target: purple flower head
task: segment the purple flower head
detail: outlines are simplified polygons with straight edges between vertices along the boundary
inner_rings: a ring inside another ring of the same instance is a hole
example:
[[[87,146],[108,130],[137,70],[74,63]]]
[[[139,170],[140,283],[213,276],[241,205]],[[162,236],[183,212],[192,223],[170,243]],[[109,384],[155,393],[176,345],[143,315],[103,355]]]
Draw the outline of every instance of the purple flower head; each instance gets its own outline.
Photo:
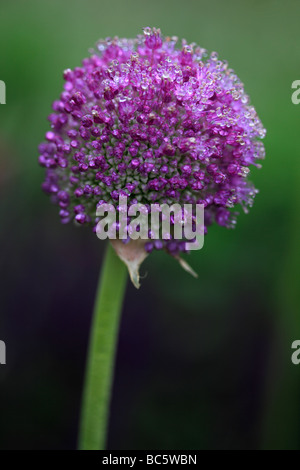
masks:
[[[97,224],[96,209],[99,202],[110,203],[117,208],[119,196],[127,195],[128,205],[139,202],[148,205],[156,203],[205,204],[205,226],[214,222],[225,227],[233,227],[236,220],[236,206],[241,205],[246,210],[250,206],[257,191],[248,180],[249,167],[264,157],[264,147],[261,140],[265,135],[265,131],[239,79],[224,61],[220,61],[216,53],[209,54],[202,48],[184,41],[177,47],[177,37],[163,37],[158,29],[144,28],[144,34],[132,39],[108,38],[99,42],[93,54],[82,62],[82,66],[64,72],[64,90],[59,99],[53,103],[53,112],[49,117],[52,129],[46,133],[46,141],[40,145],[39,163],[47,169],[43,189],[59,207],[62,223],[74,221],[78,224]],[[166,248],[171,254],[181,249],[183,244],[171,242],[146,243],[145,251]]]

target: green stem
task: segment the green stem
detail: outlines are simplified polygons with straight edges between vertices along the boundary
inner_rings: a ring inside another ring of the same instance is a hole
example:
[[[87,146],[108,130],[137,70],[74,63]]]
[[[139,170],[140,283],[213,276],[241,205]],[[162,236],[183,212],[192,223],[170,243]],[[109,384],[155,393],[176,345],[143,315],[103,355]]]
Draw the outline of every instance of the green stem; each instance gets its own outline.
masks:
[[[109,242],[97,291],[90,341],[83,399],[79,440],[79,450],[105,450],[113,375],[114,363],[120,318],[127,277],[127,270],[125,264],[119,259]]]

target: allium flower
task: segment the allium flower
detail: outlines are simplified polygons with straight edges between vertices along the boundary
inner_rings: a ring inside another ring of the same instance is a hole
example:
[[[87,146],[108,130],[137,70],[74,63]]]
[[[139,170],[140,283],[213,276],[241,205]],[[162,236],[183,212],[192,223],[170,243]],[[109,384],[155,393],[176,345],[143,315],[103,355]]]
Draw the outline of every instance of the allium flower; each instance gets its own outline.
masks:
[[[249,167],[264,157],[264,147],[260,140],[265,137],[265,131],[237,76],[214,52],[210,55],[202,48],[182,41],[181,47],[177,47],[177,37],[162,37],[160,30],[145,28],[143,34],[134,39],[108,38],[98,43],[91,56],[83,61],[82,66],[64,72],[65,86],[59,100],[53,103],[53,113],[49,117],[51,128],[46,134],[46,141],[40,145],[39,163],[47,169],[43,189],[60,208],[60,216],[63,223],[74,222],[79,225],[90,225],[98,233],[99,220],[97,214],[107,211],[108,204],[122,216],[124,212],[121,200],[126,199],[130,211],[133,204],[142,204],[146,219],[154,204],[179,207],[180,230],[187,205],[204,207],[204,232],[213,223],[226,227],[234,227],[238,205],[246,211],[258,190],[248,181]],[[127,278],[126,267],[120,261],[109,243],[97,292],[81,418],[80,450],[103,450],[105,446],[113,367],[118,327]],[[139,266],[150,251],[163,249],[179,260],[183,268],[194,274],[192,270],[178,254],[188,246],[176,234],[174,209],[170,238],[163,236],[163,212],[156,225],[161,226],[161,239],[153,240],[153,225],[149,232],[147,223],[139,225],[139,230],[146,228],[144,239],[123,240],[120,218],[112,224],[117,233],[111,242],[120,259],[127,265],[134,285],[139,288]],[[132,221],[126,209],[125,223],[130,229]]]
[[[128,205],[139,202],[148,205],[155,203],[205,204],[205,229],[214,222],[225,227],[233,227],[236,222],[236,206],[241,205],[245,211],[250,206],[257,191],[248,180],[249,167],[264,157],[264,147],[260,140],[265,136],[265,131],[237,76],[215,52],[209,55],[204,49],[183,40],[181,47],[177,47],[177,37],[162,37],[159,29],[144,28],[144,34],[134,39],[110,38],[100,41],[90,57],[83,60],[82,66],[64,72],[65,86],[59,100],[53,103],[54,113],[49,116],[51,130],[46,133],[46,142],[41,144],[39,161],[47,170],[43,189],[60,208],[61,222],[66,223],[74,220],[79,224],[91,224],[96,227],[96,206],[103,203],[118,204],[119,196],[128,196]],[[172,254],[184,248],[184,244],[172,241],[143,244],[147,251],[164,248]]]

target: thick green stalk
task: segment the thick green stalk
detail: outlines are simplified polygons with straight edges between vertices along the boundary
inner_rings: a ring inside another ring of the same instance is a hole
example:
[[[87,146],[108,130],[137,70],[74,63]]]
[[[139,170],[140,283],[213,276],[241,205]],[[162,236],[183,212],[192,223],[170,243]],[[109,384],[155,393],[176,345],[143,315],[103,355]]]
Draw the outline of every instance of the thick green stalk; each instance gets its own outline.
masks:
[[[113,375],[115,354],[121,313],[127,278],[127,269],[125,265],[118,257],[109,242],[98,287],[92,324],[88,357],[84,392],[83,397],[79,443],[79,450],[105,450]]]

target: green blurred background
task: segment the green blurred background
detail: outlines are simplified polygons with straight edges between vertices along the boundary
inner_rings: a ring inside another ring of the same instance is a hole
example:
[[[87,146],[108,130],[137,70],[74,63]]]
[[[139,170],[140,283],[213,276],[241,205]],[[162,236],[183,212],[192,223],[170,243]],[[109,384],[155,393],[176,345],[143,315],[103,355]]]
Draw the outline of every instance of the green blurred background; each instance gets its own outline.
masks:
[[[300,449],[300,368],[291,364],[291,343],[300,337],[299,251],[300,225],[300,166],[299,139],[300,107],[291,103],[291,83],[300,78],[299,1],[237,0],[151,0],[78,1],[0,0],[0,77],[7,85],[7,105],[0,105],[0,277],[0,338],[7,344],[7,366],[0,366],[0,449],[75,449],[85,358],[93,301],[104,246],[89,230],[60,225],[57,209],[40,190],[44,172],[37,165],[37,146],[43,139],[52,102],[62,91],[62,70],[78,65],[99,38],[108,36],[135,37],[145,25],[160,27],[165,35],[177,35],[220,54],[240,76],[268,132],[265,141],[267,156],[262,169],[252,171],[252,179],[260,192],[249,215],[241,214],[233,232],[220,227],[211,227],[203,250],[191,254],[189,261],[199,274],[199,280],[191,279],[169,256],[159,253],[150,256],[141,271],[145,274],[140,292],[128,286],[120,335],[109,435],[109,449]]]

